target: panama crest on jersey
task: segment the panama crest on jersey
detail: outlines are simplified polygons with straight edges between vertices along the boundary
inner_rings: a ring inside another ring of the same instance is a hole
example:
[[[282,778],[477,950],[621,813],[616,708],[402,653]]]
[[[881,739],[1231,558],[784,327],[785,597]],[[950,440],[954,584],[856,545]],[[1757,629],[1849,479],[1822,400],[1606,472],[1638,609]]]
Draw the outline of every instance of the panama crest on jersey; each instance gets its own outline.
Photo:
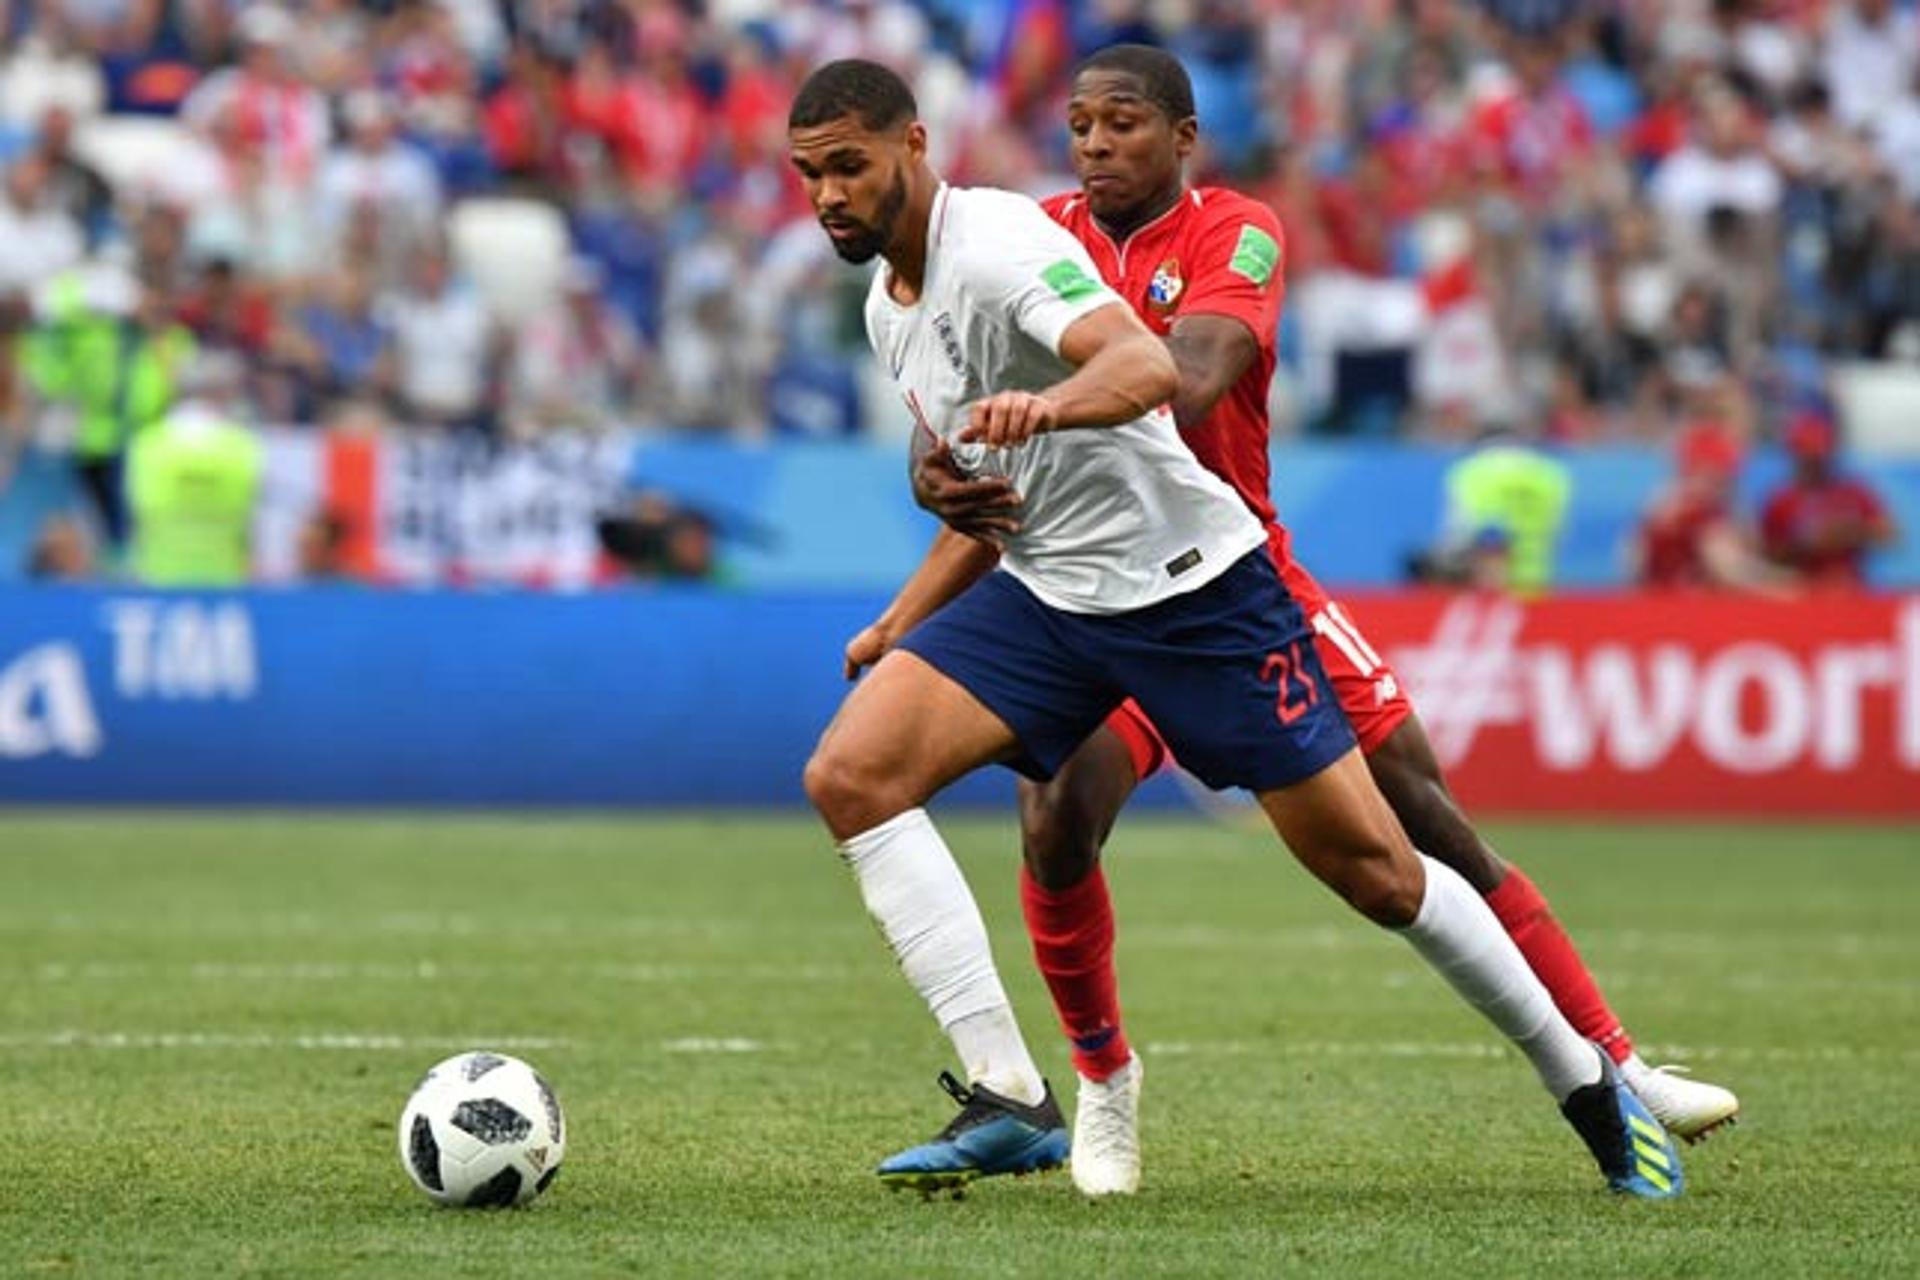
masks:
[[[1180,274],[1177,258],[1168,258],[1156,268],[1147,288],[1147,300],[1150,307],[1163,314],[1172,310],[1184,288],[1184,281]]]

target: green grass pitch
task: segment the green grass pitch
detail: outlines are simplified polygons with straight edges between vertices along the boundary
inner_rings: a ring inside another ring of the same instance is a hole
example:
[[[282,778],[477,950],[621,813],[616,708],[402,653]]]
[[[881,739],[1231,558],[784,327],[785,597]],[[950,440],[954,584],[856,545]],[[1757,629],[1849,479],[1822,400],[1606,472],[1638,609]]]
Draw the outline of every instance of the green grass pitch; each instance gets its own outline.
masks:
[[[1526,1069],[1399,944],[1352,916],[1261,835],[1196,822],[1128,820],[1110,853],[1129,1028],[1147,1056],[1145,1190],[1127,1202],[1084,1203],[1063,1173],[980,1184],[961,1202],[887,1193],[870,1174],[877,1158],[934,1130],[952,1110],[932,1078],[950,1064],[943,1040],[884,952],[826,838],[805,818],[365,817],[15,814],[0,816],[0,1081],[7,1170],[0,1178],[0,1275],[1032,1275],[1920,1275],[1920,832],[1911,827],[1501,825],[1492,834],[1547,891],[1653,1060],[1678,1058],[1743,1095],[1746,1123],[1688,1154],[1689,1196],[1667,1205],[1613,1199]],[[409,1087],[432,1060],[482,1044],[525,1055],[554,1081],[573,1124],[565,1169],[550,1193],[527,1211],[437,1210],[409,1186],[395,1154],[394,1124]],[[1070,1069],[1019,931],[1011,821],[976,817],[944,823],[982,901],[1028,1038],[1071,1109]]]

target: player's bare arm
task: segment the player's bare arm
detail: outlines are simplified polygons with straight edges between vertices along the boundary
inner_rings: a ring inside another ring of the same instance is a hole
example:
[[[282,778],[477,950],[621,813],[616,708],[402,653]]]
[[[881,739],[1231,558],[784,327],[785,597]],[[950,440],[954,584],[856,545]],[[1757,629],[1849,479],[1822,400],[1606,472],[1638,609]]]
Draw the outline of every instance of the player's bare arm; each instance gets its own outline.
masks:
[[[850,681],[885,655],[897,639],[993,569],[1000,555],[995,547],[942,526],[921,563],[877,620],[855,635],[845,648],[845,675]]]
[[[1220,400],[1254,364],[1260,350],[1257,338],[1242,320],[1222,315],[1198,314],[1178,318],[1164,341],[1178,369],[1178,386],[1169,403],[1178,426],[1183,430],[1202,423]]]
[[[1089,312],[1072,323],[1061,336],[1059,356],[1077,368],[1069,378],[1039,392],[1002,391],[973,404],[969,424],[960,434],[961,441],[983,443],[993,447],[1012,447],[1046,431],[1115,426],[1130,422],[1168,401],[1177,389],[1179,372],[1170,353],[1124,303],[1115,302]]]

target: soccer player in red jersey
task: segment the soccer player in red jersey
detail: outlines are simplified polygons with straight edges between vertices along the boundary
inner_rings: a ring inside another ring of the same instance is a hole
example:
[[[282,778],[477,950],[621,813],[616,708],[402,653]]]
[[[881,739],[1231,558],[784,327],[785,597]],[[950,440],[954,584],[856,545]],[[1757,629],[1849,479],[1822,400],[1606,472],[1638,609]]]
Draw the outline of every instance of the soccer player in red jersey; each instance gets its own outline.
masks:
[[[1315,632],[1319,652],[1377,783],[1417,848],[1454,868],[1482,895],[1573,1027],[1605,1048],[1642,1100],[1674,1132],[1692,1141],[1734,1118],[1739,1104],[1729,1091],[1646,1067],[1541,894],[1523,873],[1497,856],[1456,805],[1404,688],[1352,618],[1294,558],[1270,497],[1266,394],[1275,364],[1274,341],[1283,287],[1283,231],[1267,206],[1226,189],[1186,186],[1182,170],[1198,135],[1190,84],[1177,59],[1149,46],[1117,46],[1094,53],[1077,71],[1067,113],[1081,191],[1047,200],[1043,206],[1087,247],[1102,274],[1169,346],[1181,376],[1172,409],[1185,441],[1203,464],[1227,480],[1268,527],[1271,555]],[[1115,921],[1098,857],[1117,815],[1139,783],[1166,762],[1166,748],[1150,722],[1129,702],[1087,740],[1048,784],[1019,783],[1023,837],[1022,902],[1037,961],[1052,993],[1081,1078],[1072,1162],[1075,1180],[1088,1194],[1130,1193],[1138,1184],[1137,1104],[1142,1067],[1122,1032],[1112,951]],[[916,466],[916,494],[924,505],[961,531],[992,540],[1019,526],[1019,496],[1002,480],[965,478],[937,451]]]
[[[1897,529],[1883,502],[1863,481],[1836,471],[1837,435],[1832,421],[1817,414],[1805,414],[1792,422],[1783,440],[1796,465],[1793,478],[1770,495],[1761,512],[1761,535],[1765,552],[1771,560],[1793,571],[1802,581],[1815,586],[1857,587],[1863,582],[1866,553],[1894,542]]]

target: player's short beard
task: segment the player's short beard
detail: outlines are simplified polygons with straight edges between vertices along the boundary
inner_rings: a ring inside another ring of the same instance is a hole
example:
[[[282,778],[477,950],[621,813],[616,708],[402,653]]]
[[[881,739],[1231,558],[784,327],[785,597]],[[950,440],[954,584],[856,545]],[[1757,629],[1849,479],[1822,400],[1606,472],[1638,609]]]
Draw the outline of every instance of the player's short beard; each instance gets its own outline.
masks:
[[[897,167],[892,183],[877,209],[872,224],[859,224],[862,232],[854,238],[845,240],[829,238],[838,256],[850,263],[863,264],[882,253],[893,238],[894,228],[906,202],[907,191],[902,169]]]

